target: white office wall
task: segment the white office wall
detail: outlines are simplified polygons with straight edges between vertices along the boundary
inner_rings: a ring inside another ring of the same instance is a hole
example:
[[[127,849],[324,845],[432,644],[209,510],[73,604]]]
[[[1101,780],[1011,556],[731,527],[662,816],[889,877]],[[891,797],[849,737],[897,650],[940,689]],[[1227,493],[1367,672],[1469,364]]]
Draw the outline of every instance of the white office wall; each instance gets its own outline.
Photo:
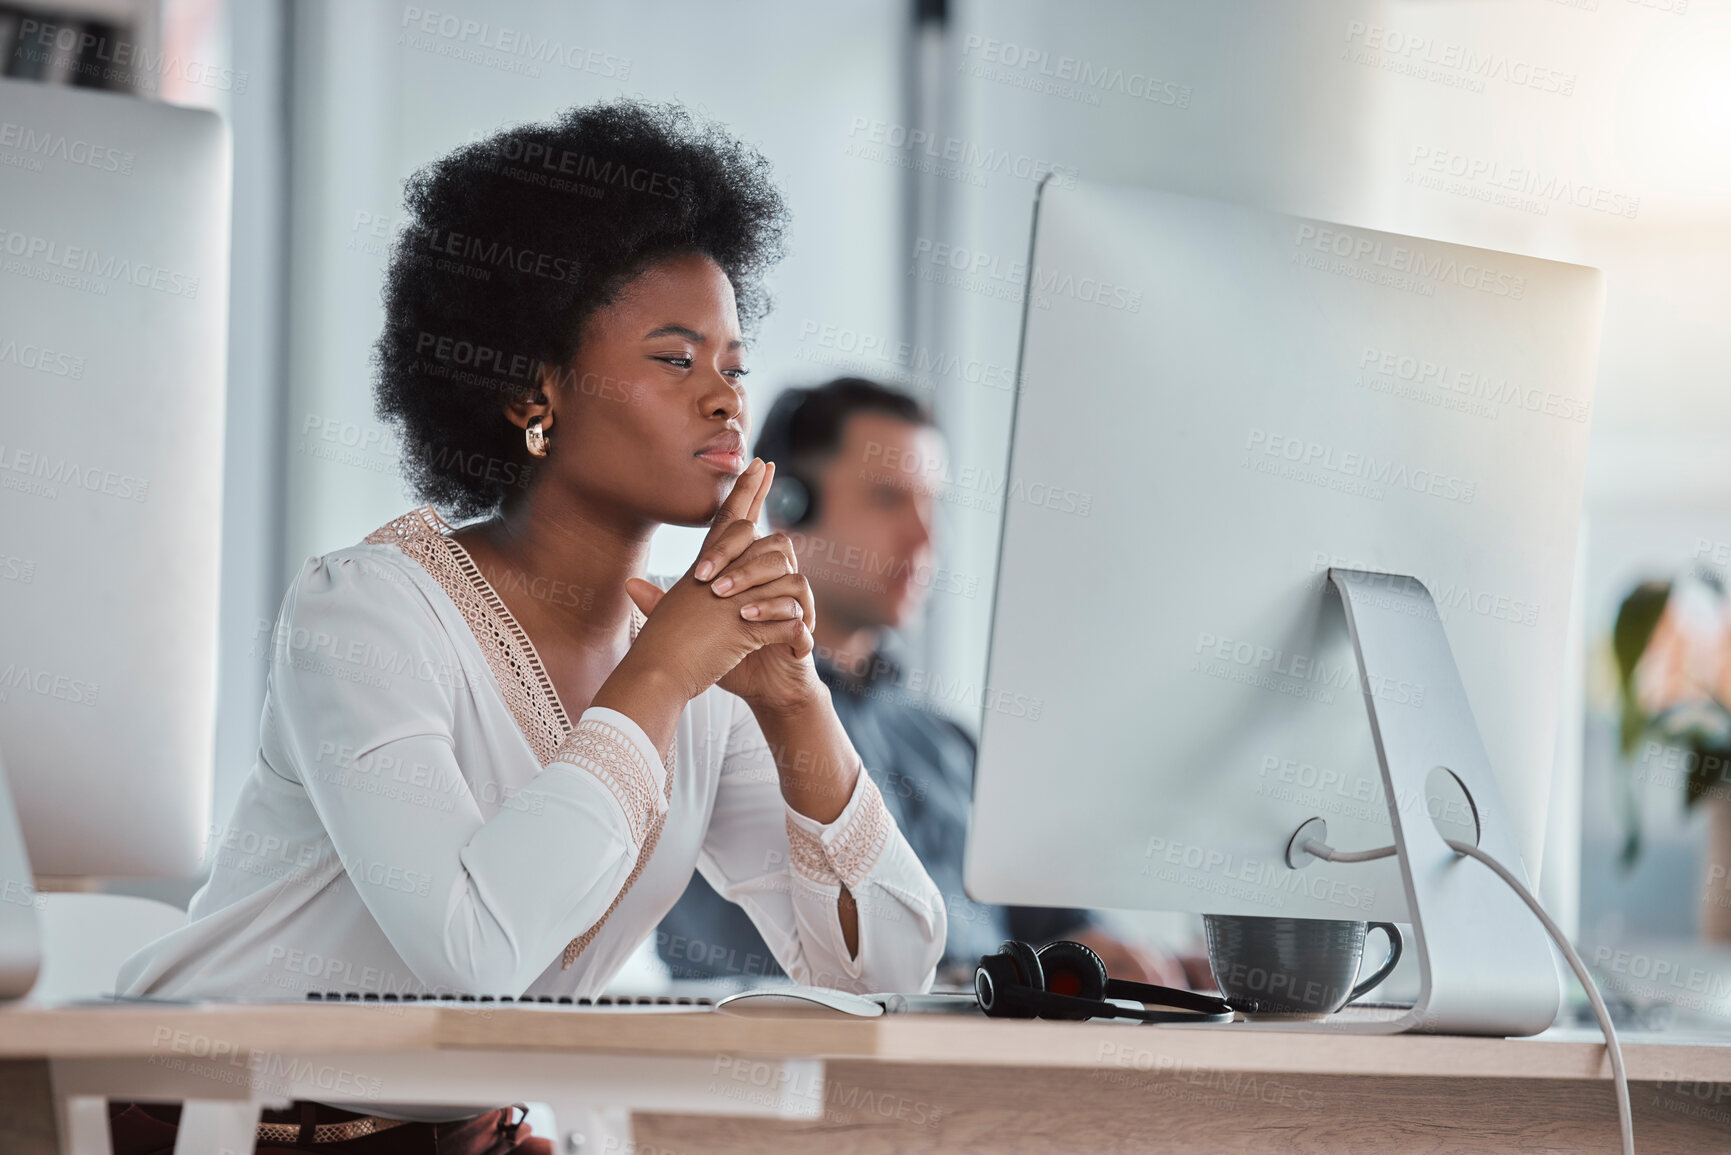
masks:
[[[213,822],[226,822],[258,745],[258,721],[264,693],[265,667],[261,659],[283,591],[280,585],[282,470],[280,430],[284,392],[287,127],[283,85],[284,10],[274,2],[221,8],[228,18],[229,64],[244,82],[224,96],[234,138],[234,196],[230,299],[229,375],[223,516],[223,548]]]
[[[1434,3],[1244,0],[1211,3],[1005,0],[959,0],[945,70],[954,85],[946,134],[973,149],[1003,151],[1091,179],[1146,184],[1382,229],[1596,265],[1606,270],[1609,289],[1589,471],[1587,511],[1667,510],[1686,503],[1712,520],[1731,508],[1731,323],[1731,6],[1606,0]],[[978,273],[940,291],[938,346],[965,361],[1014,366],[1021,308],[1000,290],[1010,266],[1026,259],[1034,182],[960,168],[949,179],[949,231],[932,240],[966,250],[960,262]],[[950,516],[956,570],[981,574],[980,597],[935,603],[931,660],[943,685],[982,686],[998,516],[956,504]],[[1571,921],[1579,840],[1580,698],[1575,694],[1559,748],[1572,756],[1552,797],[1545,899]],[[958,465],[1002,474],[1011,405],[1004,389],[949,389],[944,404]],[[1490,176],[1426,188],[1433,159],[1448,168],[1530,168],[1539,183],[1567,182],[1585,202],[1499,198]],[[1594,589],[1620,538],[1588,536],[1582,581]],[[1588,643],[1609,625],[1598,604],[1583,617]],[[1122,79],[1092,86],[1076,82],[1082,68]],[[978,704],[959,695],[951,707],[977,721]],[[938,250],[931,245],[903,255],[916,267]],[[1490,71],[1453,66],[1470,55]],[[1135,350],[1125,350],[1125,372],[1136,372]]]

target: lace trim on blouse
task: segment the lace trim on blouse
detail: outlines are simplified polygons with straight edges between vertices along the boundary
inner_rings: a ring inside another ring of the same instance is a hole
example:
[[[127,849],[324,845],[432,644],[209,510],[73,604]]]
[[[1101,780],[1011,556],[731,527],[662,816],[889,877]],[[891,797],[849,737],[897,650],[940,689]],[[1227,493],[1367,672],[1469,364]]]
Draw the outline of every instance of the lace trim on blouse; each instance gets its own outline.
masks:
[[[794,869],[804,877],[821,885],[839,885],[840,879],[831,868],[819,839],[794,822],[792,817],[788,816],[785,822],[790,849],[790,858]]]
[[[530,639],[468,554],[430,504],[396,518],[366,537],[366,543],[395,546],[423,567],[457,607],[480,646],[501,693],[541,767],[566,760],[594,775],[618,799],[640,850],[630,875],[610,906],[589,929],[566,945],[561,969],[568,969],[594,938],[640,876],[654,850],[665,822],[665,812],[654,813],[654,774],[633,742],[614,726],[593,719],[573,726]],[[676,762],[677,737],[663,756],[663,795],[670,803]],[[634,641],[645,619],[634,606],[630,636]]]
[[[478,642],[506,702],[541,766],[548,765],[572,726],[529,639],[460,543],[447,535],[449,528],[429,505],[400,516],[366,537],[369,544],[394,545],[422,566],[454,602]]]
[[[791,863],[806,878],[821,885],[845,884],[850,891],[857,891],[882,853],[893,822],[883,802],[879,788],[862,765],[860,769],[862,797],[847,824],[834,834],[827,847],[819,838],[787,819]]]
[[[857,889],[880,856],[893,822],[884,805],[879,788],[862,766],[860,773],[864,780],[865,795],[851,820],[831,841],[827,851],[833,870],[851,890]]]
[[[615,797],[631,826],[632,841],[641,846],[655,815],[654,798],[656,783],[650,768],[635,743],[615,726],[598,720],[576,726],[551,760],[571,764],[588,771],[601,781]]]

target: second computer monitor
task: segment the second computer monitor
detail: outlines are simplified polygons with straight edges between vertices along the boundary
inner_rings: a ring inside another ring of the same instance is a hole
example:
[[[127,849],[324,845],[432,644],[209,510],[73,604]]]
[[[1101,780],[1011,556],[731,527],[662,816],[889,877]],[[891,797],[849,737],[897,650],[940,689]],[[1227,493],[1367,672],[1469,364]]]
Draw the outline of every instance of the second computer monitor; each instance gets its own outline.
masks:
[[[1524,858],[1534,865],[1542,846],[1604,290],[1597,270],[1143,189],[1046,183],[1037,212],[986,682],[996,694],[1038,709],[984,712],[965,874],[970,895],[983,901],[1344,919],[1406,919],[1406,901],[1396,861],[1288,870],[1284,843],[1306,817],[1324,816],[1337,847],[1385,845],[1390,826],[1355,657],[1326,574],[1331,566],[1416,576],[1432,591]],[[1369,688],[1384,709],[1423,709],[1424,685],[1396,679]]]
[[[0,613],[0,740],[31,862],[37,875],[88,877],[186,877],[199,871],[210,826],[224,449],[231,153],[228,129],[215,113],[72,86],[0,79],[0,111],[17,149],[0,168]]]

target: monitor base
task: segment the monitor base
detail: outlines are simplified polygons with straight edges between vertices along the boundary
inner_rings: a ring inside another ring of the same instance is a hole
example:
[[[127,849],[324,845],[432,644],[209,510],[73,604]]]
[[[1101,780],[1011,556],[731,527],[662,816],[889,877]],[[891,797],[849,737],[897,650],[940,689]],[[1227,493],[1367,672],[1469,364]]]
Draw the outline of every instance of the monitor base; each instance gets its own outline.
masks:
[[[1522,859],[1434,601],[1422,582],[1409,576],[1330,568],[1329,581],[1339,594],[1357,661],[1408,904],[1413,949],[1420,967],[1420,992],[1413,1007],[1389,1020],[1257,1024],[1255,1029],[1396,1033],[1406,1031],[1510,1037],[1534,1035],[1552,1026],[1560,1005],[1561,985],[1546,932],[1518,896],[1486,867],[1450,850],[1438,825],[1434,771],[1444,768],[1465,792],[1478,832],[1477,845],[1525,880]]]

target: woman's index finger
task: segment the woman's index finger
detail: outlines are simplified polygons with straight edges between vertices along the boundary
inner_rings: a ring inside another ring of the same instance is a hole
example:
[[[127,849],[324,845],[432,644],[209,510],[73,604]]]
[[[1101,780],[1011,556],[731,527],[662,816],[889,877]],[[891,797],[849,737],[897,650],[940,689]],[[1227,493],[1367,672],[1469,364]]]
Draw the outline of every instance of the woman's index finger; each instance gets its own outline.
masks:
[[[754,484],[758,479],[753,477],[753,469],[759,467],[759,459],[754,458],[752,462],[736,481],[732,489],[721,504],[712,520],[712,529],[717,529],[736,519],[747,515],[761,486]],[[760,474],[766,470],[759,469]]]
[[[758,524],[762,509],[772,484],[775,470],[775,462],[766,460],[756,492],[751,501],[748,511],[748,516],[753,525]]]

